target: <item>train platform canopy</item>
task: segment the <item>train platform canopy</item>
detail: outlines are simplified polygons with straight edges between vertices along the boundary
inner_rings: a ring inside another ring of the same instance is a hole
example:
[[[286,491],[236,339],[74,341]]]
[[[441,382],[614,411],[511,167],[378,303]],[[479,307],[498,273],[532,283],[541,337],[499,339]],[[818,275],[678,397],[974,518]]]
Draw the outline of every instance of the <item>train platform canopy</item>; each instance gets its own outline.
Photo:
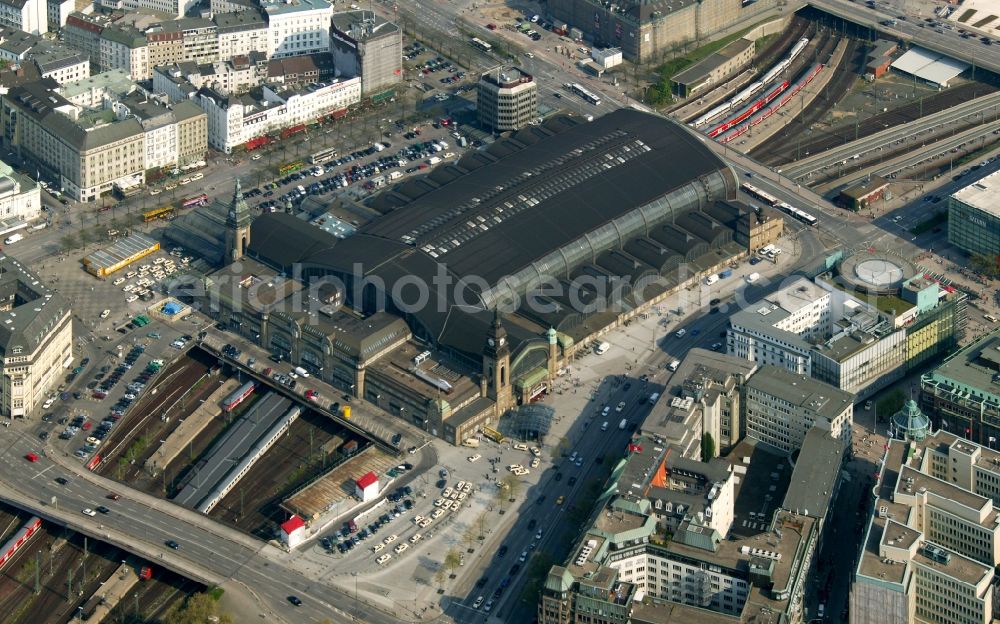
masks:
[[[90,254],[83,259],[83,263],[87,271],[99,277],[105,277],[154,252],[160,248],[160,243],[142,234],[133,234],[127,237],[116,241],[108,247]]]
[[[940,88],[946,88],[951,80],[970,68],[969,64],[926,49],[915,46],[890,65],[893,69],[915,77]]]

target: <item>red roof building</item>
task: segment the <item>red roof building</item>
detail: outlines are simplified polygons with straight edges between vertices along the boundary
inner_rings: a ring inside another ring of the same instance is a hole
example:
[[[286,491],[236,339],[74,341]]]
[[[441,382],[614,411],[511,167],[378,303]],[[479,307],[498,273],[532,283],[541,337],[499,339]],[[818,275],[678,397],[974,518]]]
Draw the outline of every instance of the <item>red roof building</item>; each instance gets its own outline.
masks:
[[[305,523],[302,518],[297,515],[293,515],[288,520],[281,525],[282,535],[282,540],[289,548],[293,548],[303,541],[305,534]]]
[[[364,503],[377,498],[379,492],[379,484],[377,476],[373,472],[369,472],[356,480],[356,494]]]

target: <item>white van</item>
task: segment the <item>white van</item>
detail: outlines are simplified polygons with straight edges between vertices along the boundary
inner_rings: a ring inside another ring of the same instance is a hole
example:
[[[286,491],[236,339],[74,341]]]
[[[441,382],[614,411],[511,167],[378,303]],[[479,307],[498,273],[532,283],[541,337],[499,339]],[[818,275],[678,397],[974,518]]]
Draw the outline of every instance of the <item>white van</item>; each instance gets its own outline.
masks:
[[[717,282],[718,282],[719,278],[717,274],[714,274],[710,275],[704,279],[704,284],[707,285],[711,285]]]
[[[675,331],[675,336],[678,338],[682,338],[687,333],[685,329],[679,329],[676,333]]]
[[[674,360],[668,365],[668,369],[672,371],[676,371],[680,365],[682,363],[678,360]]]
[[[998,321],[997,317],[994,316],[989,314],[985,314],[984,317],[985,320],[990,322],[993,323],[997,323]]]
[[[757,272],[754,272],[744,278],[748,284],[753,284],[760,279],[760,274]]]
[[[648,401],[651,404],[655,404],[660,397],[660,393],[656,392],[654,392],[649,396]]]
[[[606,353],[610,348],[610,344],[607,342],[601,342],[595,349],[595,353],[599,355]]]

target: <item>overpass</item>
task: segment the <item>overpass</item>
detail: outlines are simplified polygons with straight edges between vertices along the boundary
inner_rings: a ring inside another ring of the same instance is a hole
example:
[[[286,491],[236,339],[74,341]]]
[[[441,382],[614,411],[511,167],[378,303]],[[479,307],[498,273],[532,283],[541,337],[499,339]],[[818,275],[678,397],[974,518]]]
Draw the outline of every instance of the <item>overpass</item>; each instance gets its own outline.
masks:
[[[0,431],[0,470],[5,475],[0,484],[0,500],[37,515],[45,520],[109,543],[178,573],[208,585],[216,585],[230,580],[252,588],[263,603],[274,613],[289,612],[288,595],[297,595],[303,600],[303,605],[295,610],[294,622],[318,622],[329,619],[336,623],[356,621],[385,624],[402,621],[394,616],[367,605],[359,606],[353,599],[306,569],[296,556],[218,523],[211,518],[92,473],[79,462],[62,453],[43,453],[38,462],[31,463],[24,457],[30,452],[38,452],[38,441],[13,427]],[[93,508],[102,503],[111,511],[91,518],[81,513],[84,508]],[[57,476],[69,476],[66,486],[55,483]],[[169,539],[179,543],[177,550],[165,546]],[[106,497],[110,493],[120,494],[119,500],[113,501]]]
[[[906,21],[899,20],[895,26],[886,26],[879,22],[897,18],[900,13],[895,9],[891,12],[886,12],[879,7],[870,8],[861,3],[853,3],[848,0],[809,0],[801,6],[811,6],[816,9],[871,29],[888,37],[916,45],[968,63],[975,69],[981,68],[1000,75],[1000,46],[986,46],[976,38],[962,39],[955,30],[945,30],[940,34],[932,28],[920,27],[921,19],[910,15]]]

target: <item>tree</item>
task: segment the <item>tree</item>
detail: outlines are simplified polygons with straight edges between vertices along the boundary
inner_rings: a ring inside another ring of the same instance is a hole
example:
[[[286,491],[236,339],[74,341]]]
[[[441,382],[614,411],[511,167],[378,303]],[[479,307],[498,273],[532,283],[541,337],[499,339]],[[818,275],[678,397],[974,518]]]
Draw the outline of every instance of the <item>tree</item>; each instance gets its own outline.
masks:
[[[705,432],[702,437],[701,444],[701,458],[703,462],[707,462],[715,457],[716,446],[712,436],[709,432]]]
[[[500,512],[502,515],[505,504],[506,505],[509,496],[506,491],[507,485],[506,480],[498,484],[498,488],[495,494],[496,501],[500,508]]]
[[[552,459],[557,460],[567,453],[571,445],[567,437],[562,437],[555,446],[551,447],[550,452]]]
[[[438,586],[443,590],[444,582],[446,577],[446,573],[443,567],[439,567],[434,574],[433,579]],[[165,624],[171,624],[170,622]]]
[[[202,624],[209,621],[215,621],[211,618],[218,618],[219,624],[234,624],[233,619],[227,614],[219,614],[217,599],[206,593],[199,593],[191,596],[180,606],[167,614],[163,621],[164,624]]]
[[[515,474],[508,474],[503,480],[503,484],[508,491],[510,503],[514,501],[521,487],[521,482]]]
[[[64,235],[61,239],[61,246],[64,253],[68,253],[70,251],[77,248],[79,244],[77,236],[72,233]]]
[[[463,533],[462,538],[469,553],[473,552],[472,545],[476,540],[478,534],[475,525],[470,524]]]
[[[457,569],[461,564],[461,558],[457,550],[452,547],[446,554],[443,566],[452,576],[455,569]]]
[[[970,265],[974,271],[983,275],[993,278],[1000,277],[1000,264],[994,257],[981,254],[973,254],[970,259]]]
[[[876,416],[881,421],[888,420],[892,415],[901,410],[905,402],[906,397],[903,391],[897,388],[882,398],[876,405]]]
[[[477,518],[476,522],[478,526],[478,539],[483,540],[485,536],[484,530],[488,517],[486,512],[481,512]]]

